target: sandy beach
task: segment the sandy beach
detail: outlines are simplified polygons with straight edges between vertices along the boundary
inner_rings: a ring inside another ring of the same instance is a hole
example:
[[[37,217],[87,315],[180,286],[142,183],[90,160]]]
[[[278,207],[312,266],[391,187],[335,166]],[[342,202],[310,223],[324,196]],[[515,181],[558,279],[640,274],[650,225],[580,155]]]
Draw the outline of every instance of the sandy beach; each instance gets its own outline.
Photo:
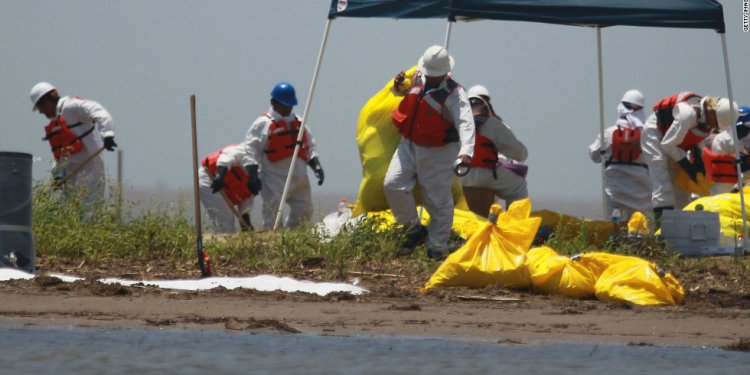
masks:
[[[530,291],[513,291],[497,286],[478,289],[460,288],[437,289],[423,295],[413,282],[390,276],[360,275],[361,283],[369,292],[361,296],[335,292],[324,297],[305,293],[262,292],[241,289],[229,290],[223,288],[198,292],[167,290],[146,286],[105,285],[90,279],[68,283],[44,275],[30,280],[13,280],[0,283],[0,323],[7,325],[67,325],[108,329],[146,328],[155,329],[222,330],[290,334],[299,333],[316,335],[441,337],[469,341],[527,344],[565,342],[602,342],[632,345],[733,347],[746,350],[750,344],[750,295],[738,295],[720,286],[694,285],[686,290],[686,303],[680,306],[644,307],[594,300],[578,300],[536,294]]]

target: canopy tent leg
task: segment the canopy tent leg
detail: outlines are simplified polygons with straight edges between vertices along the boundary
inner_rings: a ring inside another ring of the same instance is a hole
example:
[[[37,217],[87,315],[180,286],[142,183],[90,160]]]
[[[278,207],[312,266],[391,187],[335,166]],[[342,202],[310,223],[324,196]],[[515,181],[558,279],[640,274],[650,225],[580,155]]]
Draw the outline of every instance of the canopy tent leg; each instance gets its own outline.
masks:
[[[449,50],[450,37],[451,35],[452,25],[454,21],[448,20],[447,25],[445,38],[444,43],[444,48],[447,50]]]
[[[743,173],[741,169],[741,164],[736,164],[738,179],[738,183],[743,224],[743,236],[741,246],[738,246],[736,250],[736,256],[743,256],[745,250],[749,248],[748,243],[748,233],[747,216],[745,203]],[[720,33],[721,37],[725,72],[727,86],[728,96],[731,106],[734,102],[733,95],[733,91],[731,83],[728,52],[725,33]],[[739,142],[735,125],[730,127],[733,138],[736,159],[739,160],[741,156]]]
[[[324,34],[316,64],[311,84],[305,104],[305,109],[299,131],[289,170],[279,205],[273,230],[277,229],[280,223],[284,204],[288,191],[292,175],[299,152],[305,131],[305,126],[307,122],[320,68],[321,63],[325,49],[332,20],[329,18],[326,23]]]
[[[604,134],[604,109],[603,76],[602,50],[601,35],[601,27],[596,25],[597,47],[598,82],[599,113],[600,142],[603,148],[605,143]],[[601,167],[601,177],[603,214],[605,219],[607,219],[609,214],[606,209],[606,203],[607,199],[605,187],[606,187],[605,164],[602,160]]]

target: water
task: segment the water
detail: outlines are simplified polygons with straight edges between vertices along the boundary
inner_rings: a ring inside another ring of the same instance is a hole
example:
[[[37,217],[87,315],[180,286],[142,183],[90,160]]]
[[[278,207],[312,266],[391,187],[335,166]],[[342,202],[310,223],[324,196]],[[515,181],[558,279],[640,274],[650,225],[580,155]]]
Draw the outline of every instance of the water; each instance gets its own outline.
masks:
[[[109,330],[63,327],[0,327],[0,374],[139,374],[231,374],[262,373],[350,374],[428,373],[432,374],[497,373],[526,374],[639,374],[648,373],[671,374],[747,374],[750,370],[750,353],[732,352],[715,349],[664,347],[636,347],[596,344],[556,344],[530,345],[463,342],[437,339],[334,337],[303,335],[286,335],[168,330]]]

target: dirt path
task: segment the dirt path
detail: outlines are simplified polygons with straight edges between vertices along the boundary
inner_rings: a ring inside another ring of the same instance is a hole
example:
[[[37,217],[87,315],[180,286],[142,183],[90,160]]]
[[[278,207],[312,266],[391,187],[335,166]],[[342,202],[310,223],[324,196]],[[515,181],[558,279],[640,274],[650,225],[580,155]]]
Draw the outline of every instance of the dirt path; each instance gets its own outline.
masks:
[[[689,295],[685,306],[669,307],[641,307],[590,300],[580,301],[490,287],[479,290],[462,288],[446,289],[424,295],[411,288],[402,288],[374,280],[362,284],[372,292],[359,298],[344,293],[322,297],[301,293],[266,293],[244,290],[215,290],[207,292],[186,292],[162,290],[150,287],[124,287],[87,281],[60,283],[55,279],[41,277],[34,280],[17,280],[0,283],[0,323],[12,325],[70,325],[87,327],[118,328],[249,330],[255,332],[301,333],[321,335],[370,336],[400,335],[426,337],[449,337],[462,340],[527,344],[546,342],[611,342],[634,345],[723,346],[746,342],[750,336],[750,298],[737,298],[720,291]]]

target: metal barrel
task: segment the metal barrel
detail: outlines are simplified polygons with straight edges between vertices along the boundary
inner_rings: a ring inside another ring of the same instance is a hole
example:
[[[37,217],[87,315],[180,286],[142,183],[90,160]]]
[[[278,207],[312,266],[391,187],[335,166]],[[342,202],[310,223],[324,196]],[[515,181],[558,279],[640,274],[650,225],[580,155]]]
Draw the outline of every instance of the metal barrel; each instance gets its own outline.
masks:
[[[32,273],[35,269],[35,250],[32,229],[32,155],[25,153],[0,151],[0,267],[9,267]]]

